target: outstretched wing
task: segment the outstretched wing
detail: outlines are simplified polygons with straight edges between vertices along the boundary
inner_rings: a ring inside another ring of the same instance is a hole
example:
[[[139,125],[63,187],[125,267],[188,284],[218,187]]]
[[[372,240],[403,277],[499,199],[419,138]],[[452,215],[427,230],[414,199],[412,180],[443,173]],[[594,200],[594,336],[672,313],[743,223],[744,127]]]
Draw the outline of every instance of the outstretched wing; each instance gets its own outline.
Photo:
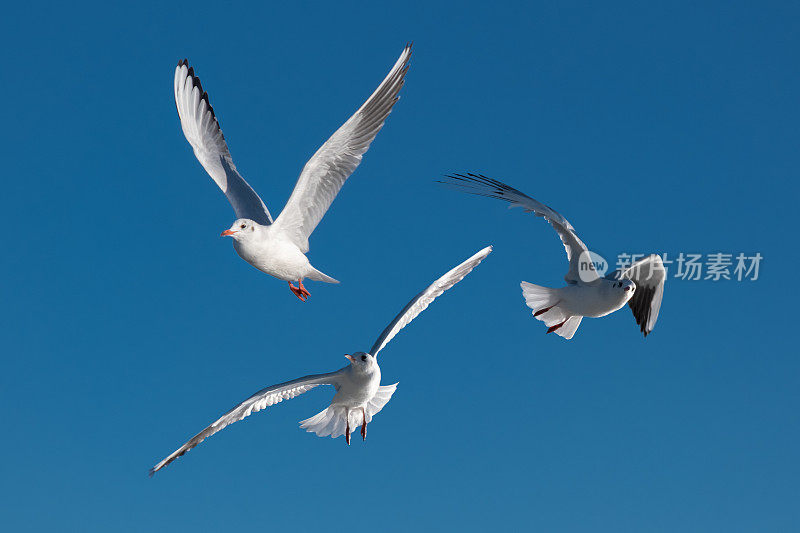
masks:
[[[468,274],[492,251],[492,247],[488,246],[477,253],[436,280],[426,289],[413,298],[384,330],[375,342],[369,353],[376,357],[380,351],[394,336],[424,310],[425,310],[432,301],[464,278]]]
[[[320,221],[346,180],[361,162],[362,157],[381,128],[398,98],[398,94],[403,85],[411,53],[411,45],[407,45],[388,75],[360,109],[337,130],[317,151],[305,165],[292,194],[283,210],[276,220],[276,227],[280,227],[305,254],[309,250],[308,238]]]
[[[258,195],[237,171],[217,119],[209,101],[207,93],[203,91],[200,79],[194,75],[193,68],[188,66],[188,61],[184,59],[178,63],[175,72],[174,85],[175,101],[184,135],[192,147],[196,157],[204,168],[224,193],[233,207],[237,218],[247,218],[264,225],[272,224],[272,219],[266,207]]]
[[[576,283],[580,280],[590,282],[599,277],[596,272],[592,263],[587,256],[588,250],[585,244],[578,238],[572,225],[560,214],[548,206],[497,180],[481,175],[469,174],[456,174],[445,176],[450,180],[439,182],[459,189],[469,193],[503,200],[509,202],[512,207],[521,207],[527,212],[531,212],[546,219],[557,232],[563,243],[569,260],[569,269],[564,279],[569,283]],[[583,274],[579,276],[582,257],[587,258],[583,262],[584,270]]]
[[[196,435],[174,452],[150,469],[150,476],[199,444],[205,439],[223,429],[229,425],[241,420],[253,413],[280,402],[286,399],[290,399],[306,392],[311,389],[320,385],[334,385],[338,388],[338,378],[339,371],[331,373],[311,375],[268,387],[256,393],[223,415],[213,423]]]
[[[637,285],[634,295],[628,302],[636,321],[645,337],[653,330],[658,317],[662,301],[666,272],[661,257],[656,254],[652,254],[647,257],[637,261],[624,270],[616,270],[606,275],[607,279],[630,279]]]

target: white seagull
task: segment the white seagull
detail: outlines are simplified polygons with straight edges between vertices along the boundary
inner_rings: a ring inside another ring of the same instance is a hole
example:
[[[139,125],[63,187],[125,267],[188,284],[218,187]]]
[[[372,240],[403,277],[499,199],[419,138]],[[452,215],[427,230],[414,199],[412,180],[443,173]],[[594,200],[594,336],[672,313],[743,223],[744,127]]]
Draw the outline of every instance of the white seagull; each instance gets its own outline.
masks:
[[[572,225],[558,212],[506,184],[482,175],[470,174],[456,174],[447,176],[450,181],[441,182],[459,188],[469,193],[508,201],[511,207],[521,207],[526,211],[545,218],[554,228],[563,242],[569,262],[569,269],[565,277],[568,286],[560,288],[548,288],[521,281],[523,295],[535,318],[544,322],[548,327],[547,333],[554,332],[567,339],[571,339],[579,326],[583,317],[600,317],[610,314],[628,304],[645,337],[653,330],[659,314],[666,275],[662,260],[659,255],[653,254],[637,261],[625,269],[612,272],[603,277],[599,277],[587,246],[578,238]]]
[[[398,99],[409,64],[411,45],[407,45],[387,76],[365,103],[322,145],[306,164],[284,209],[274,222],[262,200],[236,169],[218,121],[198,78],[185,59],[179,62],[175,71],[174,94],[183,132],[200,163],[224,193],[233,207],[237,220],[222,235],[232,237],[234,248],[239,256],[259,270],[289,283],[290,290],[303,302],[310,294],[303,285],[303,278],[330,283],[339,282],[313,267],[305,255],[309,249],[309,237],[320,221],[344,183],[357,167]]]
[[[356,352],[344,355],[351,363],[335,372],[307,376],[268,387],[256,393],[226,413],[152,468],[151,475],[195,447],[205,439],[233,423],[243,419],[253,413],[287,399],[293,398],[319,385],[334,385],[336,392],[328,407],[316,415],[300,422],[301,427],[322,437],[328,436],[335,438],[345,434],[346,444],[350,444],[351,429],[360,426],[362,439],[366,439],[367,425],[390,399],[398,384],[380,386],[381,374],[376,356],[391,340],[402,329],[424,310],[437,297],[460,281],[480,263],[492,250],[490,246],[483,249],[445,274],[412,299],[383,331],[368,352]]]

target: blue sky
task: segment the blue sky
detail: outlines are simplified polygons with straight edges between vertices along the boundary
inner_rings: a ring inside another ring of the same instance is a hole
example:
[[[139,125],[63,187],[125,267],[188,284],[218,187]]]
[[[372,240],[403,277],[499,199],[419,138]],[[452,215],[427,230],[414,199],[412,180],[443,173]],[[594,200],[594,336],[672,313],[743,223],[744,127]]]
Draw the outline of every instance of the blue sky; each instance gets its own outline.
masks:
[[[15,531],[190,531],[273,529],[516,529],[571,532],[792,531],[799,527],[798,384],[792,268],[796,263],[798,172],[798,6],[788,3],[567,4],[437,3],[252,6],[195,1],[184,3],[7,6],[1,22],[4,168],[2,272],[0,410],[5,421],[0,497],[4,525]],[[181,132],[171,93],[176,60],[188,56],[209,92],[237,165],[274,213],[282,208],[307,157],[368,97],[410,39],[416,46],[402,100],[311,239],[310,260],[342,285],[309,284],[311,300],[303,305],[280,283],[242,262],[219,233],[233,222],[232,209],[194,158]],[[558,286],[567,267],[562,247],[546,223],[496,202],[438,188],[432,180],[451,171],[477,171],[505,181],[564,213],[592,249],[612,259],[618,252],[759,253],[764,257],[757,282],[669,280],[655,333],[643,340],[627,309],[601,320],[585,320],[573,341],[547,334],[523,304],[519,280]],[[381,353],[384,380],[401,382],[396,395],[372,423],[366,444],[319,438],[297,429],[297,422],[322,410],[332,393],[319,389],[227,428],[150,480],[147,469],[230,407],[265,385],[343,366],[343,353],[365,349],[408,299],[449,268],[491,242],[496,250],[472,275],[435,303]]]

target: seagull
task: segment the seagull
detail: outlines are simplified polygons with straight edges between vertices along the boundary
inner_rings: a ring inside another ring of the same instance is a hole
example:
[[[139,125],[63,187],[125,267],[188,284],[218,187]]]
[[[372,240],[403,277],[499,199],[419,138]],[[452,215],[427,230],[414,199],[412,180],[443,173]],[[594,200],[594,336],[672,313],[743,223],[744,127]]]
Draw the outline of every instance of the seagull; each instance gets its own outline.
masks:
[[[349,361],[348,365],[334,372],[306,376],[262,389],[226,413],[152,468],[150,476],[199,444],[206,438],[258,411],[287,399],[293,398],[321,385],[333,385],[336,391],[328,407],[316,415],[300,422],[301,427],[320,436],[336,438],[344,434],[347,445],[351,443],[351,428],[360,428],[361,439],[366,440],[367,425],[377,413],[381,411],[396,390],[397,384],[381,385],[381,373],[377,358],[380,351],[436,298],[460,281],[468,274],[493,250],[489,245],[435,281],[411,300],[382,332],[368,352],[356,352],[344,355]]]
[[[186,59],[179,62],[175,70],[174,87],[175,100],[183,132],[200,163],[224,193],[234,210],[237,220],[220,235],[232,237],[234,249],[240,257],[261,271],[289,283],[289,289],[303,302],[310,294],[303,284],[303,279],[333,283],[338,281],[314,268],[305,255],[309,250],[309,237],[320,221],[344,183],[357,167],[398,99],[409,65],[412,46],[408,44],[387,76],[365,103],[323,144],[305,165],[285,208],[274,221],[263,201],[237,170],[213,109],[199,79]]]
[[[440,182],[472,194],[495,198],[509,202],[511,207],[521,207],[527,212],[532,212],[548,221],[556,231],[563,242],[569,262],[569,270],[565,276],[566,286],[561,288],[548,288],[522,281],[521,287],[527,306],[533,310],[533,316],[548,326],[547,333],[555,333],[566,339],[571,339],[579,326],[583,317],[600,317],[605,316],[621,308],[627,303],[632,310],[635,319],[645,337],[651,332],[656,323],[661,305],[666,274],[661,257],[655,253],[634,262],[626,268],[617,270],[601,277],[597,272],[589,250],[576,234],[572,225],[558,212],[521,192],[497,180],[481,175],[468,173],[445,176],[450,180]]]

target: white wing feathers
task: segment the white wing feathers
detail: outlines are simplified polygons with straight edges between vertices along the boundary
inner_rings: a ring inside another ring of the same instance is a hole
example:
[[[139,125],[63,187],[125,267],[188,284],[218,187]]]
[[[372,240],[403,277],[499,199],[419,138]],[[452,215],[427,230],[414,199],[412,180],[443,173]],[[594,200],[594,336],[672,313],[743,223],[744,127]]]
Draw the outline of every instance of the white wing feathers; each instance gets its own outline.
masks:
[[[637,285],[634,295],[628,302],[636,321],[645,337],[653,330],[659,314],[663,295],[666,273],[661,257],[656,254],[652,254],[637,261],[624,270],[617,270],[605,276],[610,279],[630,279]]]
[[[340,371],[331,373],[312,375],[268,387],[256,393],[223,415],[217,420],[192,438],[177,450],[154,466],[150,471],[150,476],[199,444],[208,437],[215,434],[229,425],[241,420],[253,413],[278,403],[286,399],[291,399],[320,385],[333,385],[338,387],[338,381],[337,377]]]
[[[564,279],[569,283],[576,283],[580,280],[588,282],[599,277],[590,261],[586,265],[591,269],[591,273],[584,272],[583,276],[579,276],[580,258],[583,253],[588,252],[586,245],[578,238],[572,225],[560,214],[548,206],[499,181],[485,176],[468,173],[467,175],[455,174],[447,176],[451,181],[440,182],[460,189],[468,193],[499,199],[509,202],[511,207],[521,207],[527,212],[531,212],[546,219],[557,232],[563,243],[569,260],[569,269]]]
[[[213,109],[198,77],[194,75],[193,68],[188,66],[188,62],[184,59],[178,63],[175,72],[174,85],[175,101],[184,135],[192,147],[195,155],[203,167],[225,194],[235,211],[237,218],[249,218],[263,225],[272,224],[272,219],[264,203],[252,188],[237,171]]]
[[[460,281],[468,274],[492,251],[492,247],[488,246],[477,253],[436,280],[426,289],[413,298],[384,330],[375,342],[369,353],[376,357],[380,351],[394,336],[417,316],[428,307],[433,300]]]
[[[398,94],[403,85],[411,53],[411,45],[407,45],[388,75],[360,109],[337,130],[318,150],[304,166],[293,192],[284,209],[276,220],[276,225],[280,227],[305,254],[309,250],[308,238],[320,221],[346,180],[361,162],[362,157],[381,128],[398,98]]]

